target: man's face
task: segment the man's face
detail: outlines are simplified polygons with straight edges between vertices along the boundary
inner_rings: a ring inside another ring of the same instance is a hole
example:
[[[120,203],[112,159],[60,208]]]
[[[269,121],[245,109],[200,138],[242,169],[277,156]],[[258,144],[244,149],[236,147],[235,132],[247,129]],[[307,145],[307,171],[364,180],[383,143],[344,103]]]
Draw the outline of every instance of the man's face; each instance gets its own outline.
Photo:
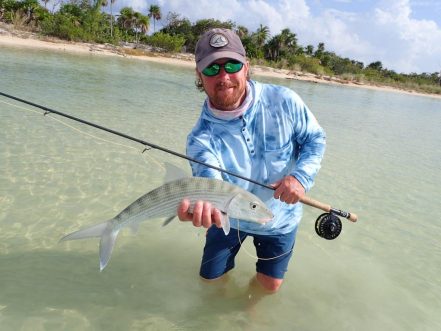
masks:
[[[248,63],[243,65],[241,70],[236,73],[227,73],[223,67],[222,67],[217,75],[209,77],[196,70],[202,82],[205,91],[210,101],[215,108],[226,111],[238,108],[246,96],[246,86],[248,70]],[[214,63],[221,64],[225,64],[229,59],[224,58],[215,61]]]

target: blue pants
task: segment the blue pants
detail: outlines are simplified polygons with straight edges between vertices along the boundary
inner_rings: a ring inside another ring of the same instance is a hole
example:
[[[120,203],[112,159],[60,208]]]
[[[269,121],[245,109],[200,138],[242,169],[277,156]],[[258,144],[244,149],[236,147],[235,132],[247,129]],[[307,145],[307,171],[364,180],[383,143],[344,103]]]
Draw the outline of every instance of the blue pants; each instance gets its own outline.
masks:
[[[283,279],[285,273],[294,247],[297,228],[292,232],[286,234],[276,235],[259,235],[247,233],[236,229],[231,228],[230,233],[226,236],[222,230],[213,225],[207,232],[200,272],[200,276],[206,279],[216,279],[235,267],[234,260],[240,248],[241,244],[248,236],[252,236],[258,258],[256,265],[256,271],[274,278]],[[240,243],[238,238],[240,236]]]

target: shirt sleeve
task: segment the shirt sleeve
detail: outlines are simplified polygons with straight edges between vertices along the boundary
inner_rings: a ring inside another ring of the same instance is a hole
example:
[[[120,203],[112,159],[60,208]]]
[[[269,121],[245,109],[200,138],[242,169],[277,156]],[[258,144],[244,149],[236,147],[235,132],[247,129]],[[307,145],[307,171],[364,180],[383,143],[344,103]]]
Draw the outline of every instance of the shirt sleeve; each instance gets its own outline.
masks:
[[[320,165],[325,151],[326,141],[326,134],[312,113],[300,98],[296,95],[293,99],[294,119],[295,131],[294,129],[295,138],[298,148],[297,150],[296,165],[291,174],[300,182],[305,189],[305,191],[309,191],[312,187],[316,176],[321,166]]]
[[[187,156],[198,161],[220,168],[220,165],[218,159],[212,151],[209,145],[209,138],[207,137],[208,140],[204,140],[200,138],[195,138],[191,133],[187,139]],[[190,165],[192,169],[192,174],[196,177],[205,177],[218,179],[223,180],[222,175],[220,171],[211,168],[201,164],[194,162],[190,161]]]

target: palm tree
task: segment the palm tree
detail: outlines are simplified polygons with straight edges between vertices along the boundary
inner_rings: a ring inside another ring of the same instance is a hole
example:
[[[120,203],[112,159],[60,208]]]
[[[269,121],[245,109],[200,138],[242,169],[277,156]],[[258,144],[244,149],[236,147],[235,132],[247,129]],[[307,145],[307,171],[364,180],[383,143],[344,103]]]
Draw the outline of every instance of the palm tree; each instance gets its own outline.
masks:
[[[132,28],[135,32],[135,40],[136,44],[138,44],[140,39],[139,33],[142,33],[144,36],[148,31],[150,23],[149,18],[149,17],[142,14],[138,12],[134,12],[133,21],[133,26]]]
[[[269,36],[269,29],[267,26],[263,26],[261,23],[255,34],[257,44],[261,49],[264,45]]]
[[[237,32],[238,36],[242,39],[246,37],[248,37],[249,32],[247,28],[244,26],[239,25],[237,28]]]
[[[282,43],[282,39],[280,34],[271,38],[266,45],[267,55],[268,58],[274,61],[276,61],[279,57],[279,55]]]
[[[379,71],[382,71],[383,70],[383,66],[381,61],[377,61],[370,63],[367,67],[367,68],[372,69]]]
[[[101,5],[102,7],[106,7],[108,4],[110,7],[110,34],[112,38],[113,36],[113,4],[117,1],[115,0],[109,0],[111,1],[105,0],[101,0]]]
[[[315,57],[319,59],[321,59],[321,56],[322,58],[324,51],[325,53],[325,44],[322,42],[320,42],[317,47],[317,49],[314,54],[314,58]]]
[[[295,54],[297,47],[297,36],[288,29],[283,29],[280,34],[275,36],[268,42],[267,46],[268,56],[271,60],[278,61],[281,57],[285,57],[289,54]]]
[[[305,53],[310,56],[312,56],[314,52],[314,46],[312,45],[307,45],[305,49]]]
[[[125,7],[120,10],[120,15],[117,21],[122,28],[127,31],[135,34],[135,41],[137,45],[139,41],[139,33],[146,34],[148,31],[150,25],[150,21],[148,16],[143,15],[139,12],[135,12],[131,7]]]
[[[296,34],[291,32],[290,29],[287,28],[282,30],[280,36],[281,34],[282,42],[282,47],[286,48],[288,52],[295,52],[297,47],[297,38]]]
[[[117,1],[115,0],[110,0],[110,12],[111,18],[110,23],[111,33],[111,37],[113,37],[113,4]]]
[[[263,58],[264,56],[264,46],[269,36],[269,28],[260,24],[260,26],[251,36],[251,40],[252,47],[257,58]]]
[[[151,5],[149,9],[149,14],[147,15],[151,18],[153,18],[154,28],[154,33],[155,31],[155,23],[156,21],[161,19],[161,11],[159,6],[157,5]]]
[[[141,33],[145,34],[148,32],[150,25],[150,21],[149,17],[138,12],[135,13],[136,21],[136,27]]]
[[[134,26],[135,18],[135,13],[131,7],[125,7],[120,10],[120,14],[117,20],[118,23],[121,28],[126,31],[126,33],[133,30]]]
[[[120,10],[120,14],[117,20],[120,25],[123,29],[128,30],[132,28],[133,24],[133,20],[134,12],[132,8],[130,7],[125,7]]]

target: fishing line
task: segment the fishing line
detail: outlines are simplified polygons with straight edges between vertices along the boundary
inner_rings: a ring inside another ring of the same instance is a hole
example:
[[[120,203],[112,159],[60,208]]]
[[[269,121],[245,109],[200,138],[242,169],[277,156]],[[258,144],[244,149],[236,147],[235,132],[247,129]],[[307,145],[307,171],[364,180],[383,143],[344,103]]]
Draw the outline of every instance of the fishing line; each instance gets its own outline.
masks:
[[[132,146],[114,142],[94,135],[87,132],[81,130],[61,120],[53,117],[46,113],[42,114],[41,112],[13,104],[7,102],[0,99],[0,103],[1,102],[10,106],[41,115],[43,115],[79,133],[93,138],[101,141],[123,147],[139,151],[138,149]],[[238,235],[238,240],[241,247],[243,247],[244,252],[250,257],[262,260],[270,260],[275,259],[288,253],[292,251],[292,248],[291,250],[280,255],[275,257],[269,258],[260,258],[247,251],[240,237],[239,222],[238,223],[238,227],[237,231]],[[149,150],[146,147],[141,153],[143,156],[144,154],[148,157],[153,161],[160,167],[165,171],[164,166],[154,158],[144,152]],[[207,260],[205,263],[209,262],[214,259]],[[144,162],[146,162],[144,158],[142,158]]]
[[[65,113],[60,112],[55,110],[20,98],[1,92],[0,94],[6,97],[44,110],[49,113],[53,113],[70,119],[96,128],[113,134],[142,144],[145,148],[148,147],[162,151],[187,160],[230,175],[235,177],[269,189],[274,190],[272,186],[261,183],[257,181],[232,172],[222,168],[211,165],[190,157],[184,154],[179,153],[161,146],[139,139],[117,131],[105,127],[82,119]]]
[[[139,153],[139,149],[135,147],[105,139],[84,131],[73,126],[63,121],[52,116],[50,116],[50,112],[41,113],[40,111],[32,110],[34,109],[27,108],[7,102],[1,99],[0,102],[1,102],[10,106],[40,115],[42,115],[63,125],[83,135],[88,136],[97,140],[101,141],[118,146],[123,147],[130,149],[135,150]],[[165,167],[153,157],[147,153],[143,153],[149,149],[145,148],[141,153],[142,156],[146,155],[145,156],[155,163],[160,168],[165,171]],[[141,158],[148,166],[148,164],[144,157]]]
[[[276,189],[271,186],[218,167],[211,165],[166,148],[122,133],[91,122],[79,118],[65,113],[60,112],[44,106],[1,92],[0,95],[41,109],[45,111],[45,116],[52,113],[113,134],[141,144],[145,147],[142,153],[149,149],[157,149],[167,153],[187,160],[235,177],[249,182],[274,191]],[[320,236],[329,240],[334,239],[341,233],[341,222],[337,215],[344,217],[353,222],[356,222],[358,218],[356,214],[347,212],[330,206],[305,195],[298,200],[302,203],[327,212],[319,216],[316,221],[316,233]],[[73,129],[90,136],[103,141],[130,148],[134,147],[112,142],[92,135],[72,127]],[[56,120],[69,127],[71,126],[57,119]]]
[[[10,106],[41,115],[43,115],[79,133],[93,138],[101,141],[123,147],[139,151],[138,149],[132,146],[114,142],[94,135],[79,129],[59,119],[53,117],[46,113],[42,114],[41,112],[13,104],[7,102],[0,99],[0,103],[1,102]],[[291,250],[280,255],[275,257],[269,258],[260,258],[254,255],[247,250],[243,244],[243,242],[240,237],[239,222],[237,222],[238,224],[237,232],[238,236],[238,240],[240,245],[248,256],[259,260],[272,260],[282,256],[291,252]],[[149,149],[145,148],[140,154],[145,155],[149,158],[165,171],[164,166],[154,158],[147,153],[143,153]],[[209,262],[215,258],[213,258],[205,262],[204,264]],[[144,158],[142,158],[144,162],[146,162]]]
[[[246,254],[247,255],[252,258],[256,258],[256,259],[264,261],[268,261],[273,260],[288,254],[293,251],[293,248],[277,256],[272,257],[268,258],[262,258],[254,255],[246,250],[245,246],[243,246],[243,240],[242,242],[240,236],[239,223],[241,222],[237,222],[237,228],[238,240],[240,245],[243,249]]]

